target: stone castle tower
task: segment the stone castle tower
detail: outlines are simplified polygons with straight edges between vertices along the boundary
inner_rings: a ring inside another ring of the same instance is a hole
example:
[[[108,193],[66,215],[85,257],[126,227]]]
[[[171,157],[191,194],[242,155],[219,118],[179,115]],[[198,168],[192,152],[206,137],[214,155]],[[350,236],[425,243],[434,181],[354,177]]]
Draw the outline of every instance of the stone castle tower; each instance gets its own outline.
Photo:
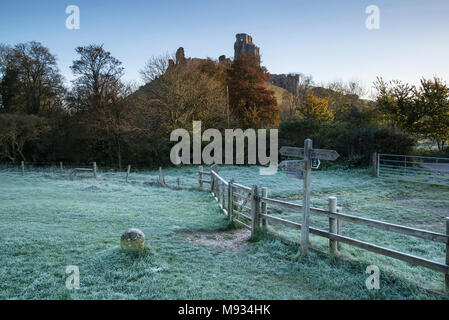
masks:
[[[236,34],[236,41],[234,45],[234,61],[236,58],[237,60],[240,55],[244,54],[253,55],[257,57],[260,62],[260,48],[253,44],[252,38],[250,35],[243,33],[238,33],[240,34]]]
[[[234,60],[243,54],[253,55],[257,57],[260,64],[260,48],[253,44],[252,36],[244,33],[240,33],[236,35],[236,41],[234,45]],[[287,90],[293,94],[298,94],[300,85],[300,76],[297,74],[272,74],[269,82],[276,86],[283,88]]]

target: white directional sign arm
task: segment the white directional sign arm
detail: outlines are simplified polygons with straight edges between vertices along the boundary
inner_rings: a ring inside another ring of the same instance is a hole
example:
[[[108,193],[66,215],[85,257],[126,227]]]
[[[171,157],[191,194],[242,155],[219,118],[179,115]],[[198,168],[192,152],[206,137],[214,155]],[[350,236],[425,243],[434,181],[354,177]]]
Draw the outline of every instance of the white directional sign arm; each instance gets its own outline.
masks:
[[[336,160],[339,156],[338,152],[334,150],[322,149],[313,149],[309,152],[311,152],[310,156],[311,158],[315,158],[323,160],[328,160],[332,161]],[[290,157],[303,158],[304,156],[304,148],[292,147],[287,147],[283,146],[285,147],[281,147],[280,152],[281,155]]]

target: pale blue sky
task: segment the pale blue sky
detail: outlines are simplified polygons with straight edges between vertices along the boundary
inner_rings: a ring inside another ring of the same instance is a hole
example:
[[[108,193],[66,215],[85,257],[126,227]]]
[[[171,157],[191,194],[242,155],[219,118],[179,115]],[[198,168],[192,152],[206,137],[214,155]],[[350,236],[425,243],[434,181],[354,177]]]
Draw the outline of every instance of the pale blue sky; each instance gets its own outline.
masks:
[[[217,1],[213,0],[167,1],[138,0],[134,1],[100,0],[82,0],[10,1],[0,0],[0,42],[11,44],[33,40],[41,42],[57,55],[61,71],[68,81],[72,78],[69,67],[76,56],[74,50],[76,46],[94,43],[104,43],[106,49],[124,63],[126,80],[139,80],[138,71],[149,57],[167,52],[173,52],[180,46],[184,46],[187,57],[217,57],[222,54],[233,57],[233,45],[236,33],[249,33],[261,50],[263,63],[271,73],[301,72],[312,75],[317,83],[335,80],[361,80],[368,88],[377,76],[417,83],[420,77],[438,75],[449,82],[449,1],[445,0],[371,0],[311,1],[291,0]],[[67,30],[65,26],[65,7],[73,4],[79,6],[81,14],[81,30]],[[365,28],[366,13],[365,8],[369,5],[377,5],[380,9],[380,30],[369,30]]]

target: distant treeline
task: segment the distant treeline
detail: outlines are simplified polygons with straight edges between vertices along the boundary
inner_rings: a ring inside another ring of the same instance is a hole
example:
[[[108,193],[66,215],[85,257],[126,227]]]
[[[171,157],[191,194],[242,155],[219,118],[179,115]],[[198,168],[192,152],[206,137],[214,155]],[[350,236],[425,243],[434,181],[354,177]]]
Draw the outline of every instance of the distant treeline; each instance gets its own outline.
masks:
[[[203,129],[214,128],[221,130],[228,128],[280,128],[281,144],[300,145],[306,137],[312,138],[316,147],[336,149],[345,158],[360,157],[360,164],[367,163],[370,153],[375,151],[397,153],[410,153],[419,139],[426,139],[434,142],[441,152],[447,149],[449,130],[449,89],[441,79],[422,80],[419,89],[397,81],[387,83],[380,79],[375,83],[377,90],[376,102],[359,99],[360,89],[355,82],[346,86],[332,84],[325,90],[318,90],[311,81],[302,83],[299,92],[286,94],[280,103],[266,83],[270,76],[266,68],[259,65],[258,59],[243,55],[236,60],[187,59],[183,57],[164,55],[150,58],[141,71],[145,84],[138,89],[123,82],[123,64],[100,45],[92,45],[76,48],[77,58],[72,64],[71,69],[75,78],[69,87],[65,86],[54,55],[38,41],[12,46],[0,45],[0,161],[17,162],[87,162],[92,161],[120,168],[128,164],[150,167],[169,164],[170,149],[174,143],[169,141],[170,133],[179,127],[192,131],[192,121],[201,119]]]

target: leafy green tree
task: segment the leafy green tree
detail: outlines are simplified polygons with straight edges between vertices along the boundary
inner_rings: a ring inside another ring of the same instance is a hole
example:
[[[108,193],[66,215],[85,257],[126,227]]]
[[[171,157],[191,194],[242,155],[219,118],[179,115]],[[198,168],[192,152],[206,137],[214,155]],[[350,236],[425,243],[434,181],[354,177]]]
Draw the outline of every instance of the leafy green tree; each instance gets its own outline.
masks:
[[[419,88],[396,80],[386,83],[382,78],[378,78],[375,84],[377,91],[377,104],[387,120],[401,129],[417,136],[431,140],[436,143],[441,152],[449,139],[449,89],[446,84],[440,78],[428,79],[421,79]]]
[[[324,121],[333,119],[333,113],[328,109],[329,99],[327,98],[319,98],[315,96],[311,93],[307,92],[303,100],[299,104],[297,108],[299,115],[303,118],[311,120],[317,121],[318,123]]]
[[[416,93],[415,109],[419,116],[419,120],[417,124],[417,131],[427,138],[436,143],[440,151],[443,151],[449,140],[449,89],[442,79],[436,78],[430,79],[421,79],[420,86]]]
[[[404,83],[398,80],[394,80],[386,83],[382,78],[378,78],[374,85],[377,90],[376,102],[380,110],[384,115],[386,120],[401,129],[412,133],[416,132],[416,124],[419,119],[419,115],[416,111],[415,106],[415,101],[416,97],[415,94],[416,90],[415,86]]]

